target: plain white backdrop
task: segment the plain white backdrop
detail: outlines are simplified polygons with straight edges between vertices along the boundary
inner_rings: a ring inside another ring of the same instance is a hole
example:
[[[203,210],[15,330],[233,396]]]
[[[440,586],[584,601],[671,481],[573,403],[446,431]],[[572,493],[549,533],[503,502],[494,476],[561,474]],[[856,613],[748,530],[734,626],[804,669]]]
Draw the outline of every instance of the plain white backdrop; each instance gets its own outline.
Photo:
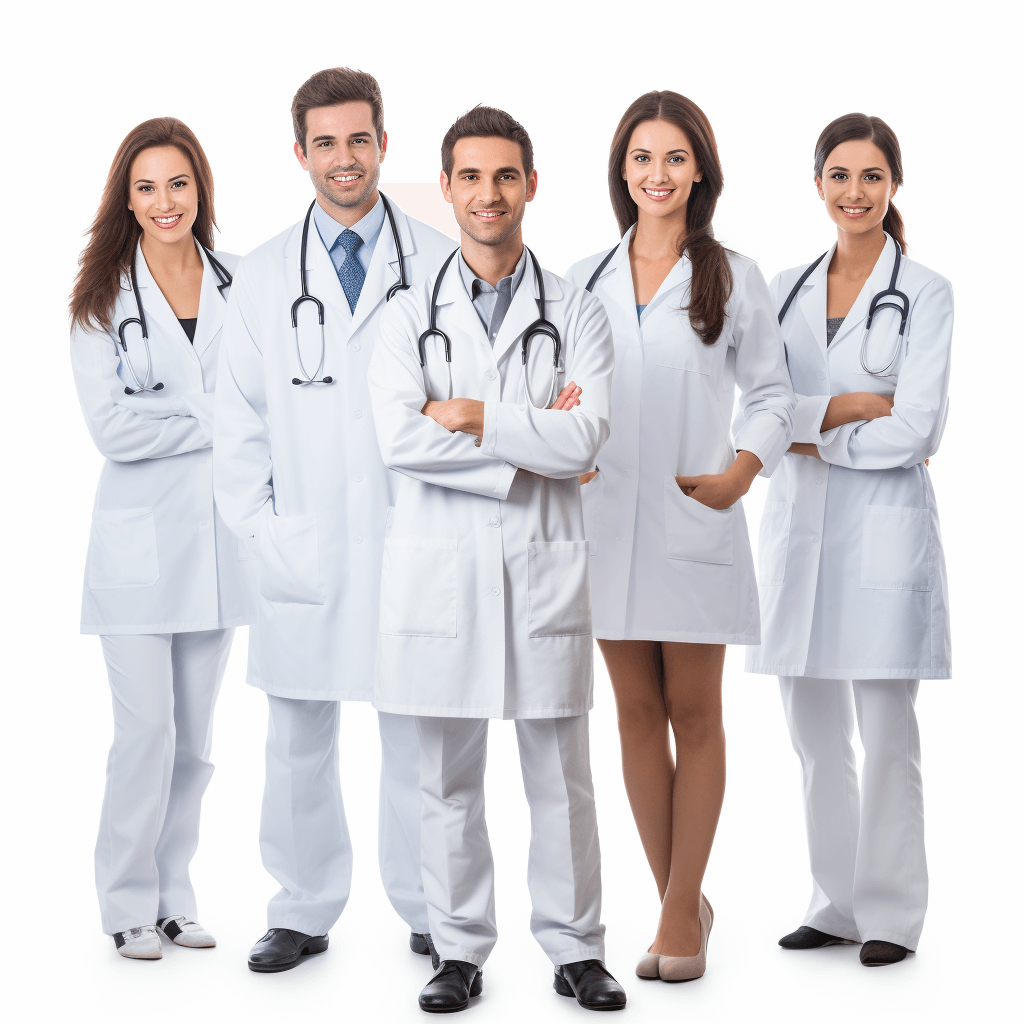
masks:
[[[1020,491],[1015,458],[1021,384],[1020,187],[1019,4],[865,3],[424,4],[156,3],[22,4],[4,14],[2,208],[4,369],[0,374],[4,478],[2,655],[3,898],[1,1007],[7,1020],[423,1020],[414,999],[429,973],[426,961],[406,951],[406,929],[387,904],[377,875],[375,826],[379,753],[372,709],[350,704],[343,733],[342,774],[356,853],[354,893],[324,955],[287,974],[260,977],[246,970],[246,951],[265,929],[265,903],[276,887],[260,866],[257,834],[267,702],[244,684],[245,635],[238,635],[217,713],[214,758],[218,766],[204,806],[203,838],[193,867],[202,920],[220,939],[215,951],[167,950],[161,963],[126,962],[100,930],[91,867],[112,716],[98,639],[78,636],[81,579],[99,460],[82,422],[67,359],[66,297],[115,147],[133,125],[154,115],[178,115],[198,133],[215,171],[221,248],[242,254],[300,218],[312,190],[291,153],[290,97],[319,68],[345,64],[373,72],[382,85],[390,144],[381,183],[435,182],[442,134],[458,114],[479,101],[507,108],[533,135],[541,189],[526,218],[526,238],[546,266],[561,274],[575,259],[611,246],[617,235],[606,192],[606,153],[616,121],[632,98],[652,88],[675,88],[700,103],[715,127],[727,181],[714,226],[720,240],[759,261],[766,277],[824,252],[833,232],[810,180],[813,142],[828,120],[855,109],[884,117],[901,138],[907,184],[897,197],[913,257],[951,279],[957,302],[951,417],[932,472],[941,510],[952,603],[955,679],[923,683],[918,705],[923,741],[931,906],[919,952],[895,968],[864,970],[853,947],[785,954],[775,941],[800,923],[810,891],[796,758],[789,746],[775,678],[742,673],[742,648],[730,649],[725,684],[730,773],[726,804],[704,888],[717,911],[706,978],[684,986],[638,981],[631,971],[656,930],[657,900],[624,795],[609,682],[598,659],[592,745],[603,855],[609,966],[627,986],[631,1021],[1002,1021],[1020,1012],[1012,982],[1020,905]],[[486,970],[485,994],[467,1020],[582,1021],[585,1011],[551,991],[551,967],[529,935],[525,868],[529,826],[510,722],[492,724],[488,793],[501,937]],[[760,480],[745,503],[754,538],[765,489]]]

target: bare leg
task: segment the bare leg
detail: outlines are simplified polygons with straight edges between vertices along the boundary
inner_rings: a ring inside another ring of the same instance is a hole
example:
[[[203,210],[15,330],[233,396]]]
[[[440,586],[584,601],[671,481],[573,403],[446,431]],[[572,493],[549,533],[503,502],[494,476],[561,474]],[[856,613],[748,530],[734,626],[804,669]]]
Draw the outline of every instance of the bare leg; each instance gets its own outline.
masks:
[[[610,675],[616,701],[624,781],[633,815],[661,900],[669,884],[672,856],[672,795],[675,766],[669,740],[669,716],[664,702],[661,644],[655,641],[619,641],[597,640]]]
[[[694,956],[700,950],[700,928],[699,919],[701,888],[724,798],[726,767],[721,695],[725,645],[665,642],[661,645],[664,662],[664,698],[675,740],[676,765],[672,805],[672,845],[670,877],[663,899],[661,920],[651,952],[672,956]]]

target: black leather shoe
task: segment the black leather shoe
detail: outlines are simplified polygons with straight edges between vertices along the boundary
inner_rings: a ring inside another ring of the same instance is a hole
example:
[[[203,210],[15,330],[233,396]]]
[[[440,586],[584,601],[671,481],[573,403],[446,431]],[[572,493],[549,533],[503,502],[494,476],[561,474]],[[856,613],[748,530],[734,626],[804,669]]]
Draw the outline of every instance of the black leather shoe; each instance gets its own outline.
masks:
[[[433,969],[435,970],[439,967],[440,959],[433,944],[430,933],[417,933],[413,932],[410,934],[409,945],[411,950],[415,953],[430,956]]]
[[[591,1010],[619,1010],[626,1006],[626,993],[600,960],[590,959],[555,967],[554,988],[558,994],[569,997],[575,997],[580,1006]]]
[[[423,989],[419,997],[419,1006],[423,1011],[435,1013],[446,1013],[464,1010],[468,1006],[470,998],[478,996],[482,993],[482,970],[472,963],[454,960],[441,962],[430,982]]]
[[[251,971],[262,973],[272,973],[292,969],[306,956],[323,952],[328,948],[328,935],[311,936],[289,929],[271,928],[256,944],[249,953],[248,966]]]
[[[881,940],[868,940],[863,944],[860,954],[860,960],[862,964],[869,967],[890,965],[902,961],[910,950],[901,945]]]
[[[778,943],[783,948],[793,950],[803,950],[820,948],[833,945],[854,944],[853,940],[849,940],[822,932],[808,926],[802,926],[796,930],[782,937]]]

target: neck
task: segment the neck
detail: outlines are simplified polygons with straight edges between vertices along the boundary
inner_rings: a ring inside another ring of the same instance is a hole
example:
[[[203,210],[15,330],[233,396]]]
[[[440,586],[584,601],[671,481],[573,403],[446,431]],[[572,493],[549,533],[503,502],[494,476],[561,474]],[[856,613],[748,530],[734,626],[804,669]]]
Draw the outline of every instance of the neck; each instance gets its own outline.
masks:
[[[513,274],[523,253],[524,245],[520,228],[509,238],[496,245],[484,245],[476,241],[461,231],[462,257],[475,275],[495,287],[500,280]]]
[[[146,233],[142,237],[141,248],[148,267],[155,276],[163,275],[180,275],[195,270],[196,266],[202,266],[202,260],[197,250],[194,236],[189,232],[174,243],[155,243]]]
[[[881,223],[869,232],[855,234],[842,230],[838,232],[837,248],[830,267],[831,272],[856,280],[866,280],[870,275],[887,242]]]
[[[325,200],[318,194],[315,201],[325,213],[333,219],[347,228],[351,228],[368,214],[376,205],[379,198],[379,191],[375,188],[372,193],[364,202],[357,206],[347,207],[338,206]]]
[[[634,236],[630,244],[631,250],[638,256],[648,259],[664,258],[670,255],[678,257],[679,240],[686,234],[686,206],[671,216],[656,217],[640,212]]]

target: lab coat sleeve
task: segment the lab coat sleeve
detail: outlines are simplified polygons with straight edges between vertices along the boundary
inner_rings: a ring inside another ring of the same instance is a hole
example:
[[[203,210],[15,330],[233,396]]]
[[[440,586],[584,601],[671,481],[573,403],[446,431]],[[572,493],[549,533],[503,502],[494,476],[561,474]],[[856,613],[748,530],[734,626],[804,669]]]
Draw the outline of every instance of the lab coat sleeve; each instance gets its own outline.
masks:
[[[182,398],[150,393],[129,396],[124,393],[124,383],[116,372],[120,362],[116,338],[105,332],[75,328],[71,341],[71,361],[80,403],[89,429],[97,448],[105,457],[120,463],[171,456],[208,447],[212,440],[197,419],[191,415]]]
[[[243,262],[237,269],[227,307],[221,342],[216,389],[213,470],[215,500],[224,521],[239,536],[255,535],[258,517],[272,499],[272,465],[263,359],[258,328],[258,314]]]
[[[483,452],[472,435],[464,432],[450,432],[421,411],[427,401],[419,359],[417,341],[420,331],[406,293],[401,293],[384,309],[379,322],[379,333],[368,369],[368,383],[377,437],[383,461],[390,469],[427,483],[505,500],[517,468]]]
[[[953,297],[949,282],[937,277],[921,290],[913,304],[905,338],[905,358],[900,369],[891,415],[844,425],[838,429],[830,443],[817,445],[821,458],[832,464],[854,469],[877,470],[912,467],[931,457],[938,449],[947,416],[953,320]]]
[[[776,312],[763,276],[756,264],[750,263],[742,280],[734,284],[735,305],[732,313],[731,342],[735,351],[736,380],[740,393],[735,422],[735,449],[749,451],[758,457],[763,467],[761,475],[770,476],[789,447],[793,433],[795,400]]]
[[[594,469],[599,451],[609,436],[611,387],[614,353],[611,328],[602,303],[588,293],[582,293],[578,318],[575,322],[571,364],[566,365],[564,382],[575,381],[582,389],[580,404],[570,411],[535,408],[527,399],[517,403],[509,401],[486,402],[481,451],[528,471],[552,479],[567,479]]]

